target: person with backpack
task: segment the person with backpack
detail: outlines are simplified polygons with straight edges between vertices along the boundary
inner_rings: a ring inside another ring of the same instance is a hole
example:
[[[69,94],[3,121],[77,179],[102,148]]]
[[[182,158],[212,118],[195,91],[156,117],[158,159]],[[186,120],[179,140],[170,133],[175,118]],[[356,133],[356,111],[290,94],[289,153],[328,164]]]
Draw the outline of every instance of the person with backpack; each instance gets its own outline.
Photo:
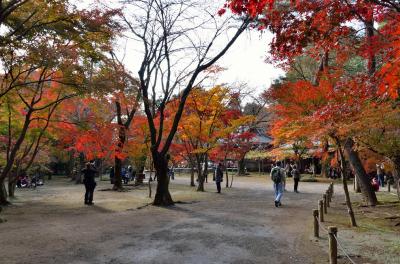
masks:
[[[298,170],[296,165],[293,165],[292,169],[292,173],[294,181],[294,192],[297,193],[298,193],[298,184],[300,180],[300,174],[299,170]]]
[[[275,193],[275,197],[274,201],[275,203],[275,207],[278,207],[282,205],[281,203],[281,199],[283,194],[283,191],[284,173],[281,168],[280,166],[280,162],[277,162],[273,168],[271,170],[271,179],[273,182],[274,189]]]
[[[93,168],[95,167],[89,162],[87,163],[86,164],[86,168],[81,171],[82,172],[84,176],[83,183],[84,183],[86,192],[85,193],[85,199],[84,203],[87,205],[93,205],[93,196],[94,190],[96,186],[95,178],[95,174],[98,172]]]

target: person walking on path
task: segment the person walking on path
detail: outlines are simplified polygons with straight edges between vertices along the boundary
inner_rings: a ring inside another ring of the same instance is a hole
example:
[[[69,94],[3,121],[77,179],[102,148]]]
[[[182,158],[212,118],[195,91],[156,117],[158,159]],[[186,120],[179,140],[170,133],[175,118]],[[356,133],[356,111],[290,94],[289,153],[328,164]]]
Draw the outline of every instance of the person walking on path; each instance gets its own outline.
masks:
[[[170,179],[174,180],[174,169],[173,164],[172,166],[168,168],[168,175]]]
[[[384,171],[383,164],[379,164],[375,165],[377,166],[377,180],[379,183],[380,187],[384,187]]]
[[[300,180],[300,174],[299,170],[298,170],[296,165],[293,165],[292,172],[293,177],[294,181],[294,192],[297,193],[298,193],[298,184]]]
[[[219,163],[216,169],[215,178],[215,180],[217,188],[217,192],[220,193],[221,193],[221,183],[223,180],[223,176],[222,163]]]
[[[85,199],[84,203],[87,205],[93,205],[93,196],[94,190],[96,186],[95,177],[95,175],[97,172],[91,164],[90,162],[86,163],[86,168],[82,170],[82,172],[84,176],[83,183],[84,183],[86,192],[85,193]]]
[[[274,189],[275,193],[275,197],[274,201],[275,203],[275,207],[278,207],[282,205],[281,203],[281,199],[283,194],[283,183],[284,173],[280,167],[280,163],[278,162],[277,162],[271,171],[271,179],[273,182]]]

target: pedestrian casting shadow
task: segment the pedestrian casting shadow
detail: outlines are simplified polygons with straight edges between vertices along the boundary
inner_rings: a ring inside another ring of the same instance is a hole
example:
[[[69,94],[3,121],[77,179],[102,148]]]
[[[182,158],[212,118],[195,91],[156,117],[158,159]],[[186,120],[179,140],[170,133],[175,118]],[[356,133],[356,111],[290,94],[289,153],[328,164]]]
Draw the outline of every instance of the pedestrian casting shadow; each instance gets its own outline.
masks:
[[[166,206],[154,206],[157,207],[173,210],[176,210],[181,207],[176,206],[176,204],[192,204],[199,203],[199,201],[191,201],[187,202],[181,201],[178,201],[174,202],[174,205]],[[140,210],[148,207],[153,205],[153,203],[149,203],[142,206],[140,206],[136,208],[138,210]],[[129,211],[136,210],[134,209],[130,209],[126,210]]]
[[[137,190],[146,190],[147,188],[146,186],[140,185],[137,186],[133,185],[124,185],[122,190],[115,190],[112,188],[106,188],[98,189],[98,191],[107,192],[127,192]]]

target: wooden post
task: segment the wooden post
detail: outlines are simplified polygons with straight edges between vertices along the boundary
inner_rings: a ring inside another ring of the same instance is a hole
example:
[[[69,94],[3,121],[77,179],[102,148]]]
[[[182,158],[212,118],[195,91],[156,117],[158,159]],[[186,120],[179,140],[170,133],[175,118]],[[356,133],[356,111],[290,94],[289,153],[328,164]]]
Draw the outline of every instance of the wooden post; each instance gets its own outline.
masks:
[[[389,181],[388,182],[388,191],[390,194],[391,190],[391,185]]]
[[[319,237],[319,230],[318,215],[318,210],[314,209],[313,211],[314,225],[314,237]]]
[[[327,191],[326,191],[327,201],[327,207],[330,207],[329,192]]]
[[[323,196],[324,213],[327,214],[327,196],[325,193]]]
[[[329,240],[329,263],[332,264],[337,264],[337,242],[336,238],[337,234],[337,227],[333,226],[331,226],[328,228]]]
[[[330,183],[332,195],[334,194],[334,186],[333,182]]]
[[[323,204],[323,200],[319,200],[319,218],[320,222],[324,222],[324,217]]]

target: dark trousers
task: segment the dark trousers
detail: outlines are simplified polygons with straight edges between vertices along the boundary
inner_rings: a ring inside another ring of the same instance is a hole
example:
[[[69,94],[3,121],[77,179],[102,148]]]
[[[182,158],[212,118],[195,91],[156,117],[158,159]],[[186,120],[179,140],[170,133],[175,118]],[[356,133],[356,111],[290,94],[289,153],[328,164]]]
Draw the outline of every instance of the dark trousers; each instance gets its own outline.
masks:
[[[298,188],[298,184],[300,179],[298,179],[294,178],[294,191],[296,192]]]
[[[86,188],[85,197],[85,204],[89,204],[92,203],[93,199],[93,195],[94,191],[96,185],[94,184],[85,184],[85,190]]]
[[[221,182],[216,182],[217,188],[218,193],[221,193]]]
[[[380,187],[384,187],[384,175],[378,175],[378,179],[380,186]]]

